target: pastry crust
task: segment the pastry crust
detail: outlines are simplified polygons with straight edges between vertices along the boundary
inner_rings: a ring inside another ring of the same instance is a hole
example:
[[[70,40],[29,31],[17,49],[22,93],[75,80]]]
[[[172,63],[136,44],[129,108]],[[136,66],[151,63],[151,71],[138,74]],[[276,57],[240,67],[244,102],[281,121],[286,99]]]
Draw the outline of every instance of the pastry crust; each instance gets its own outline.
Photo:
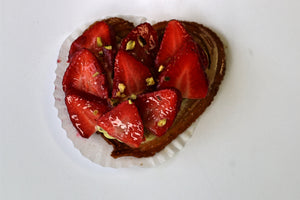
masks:
[[[180,110],[173,124],[167,132],[163,136],[155,138],[149,141],[147,140],[141,144],[139,148],[132,148],[116,140],[108,139],[101,134],[104,139],[114,148],[111,154],[112,157],[116,158],[124,156],[145,157],[153,156],[156,153],[162,150],[180,134],[186,130],[205,110],[211,103],[218,90],[225,73],[225,53],[223,43],[213,31],[203,25],[193,22],[181,21],[182,25],[186,28],[187,32],[191,35],[196,43],[204,49],[209,59],[209,67],[205,70],[209,84],[209,90],[207,96],[203,99],[198,100],[190,99],[183,99]],[[110,18],[105,20],[111,27],[114,31],[116,36],[116,40],[119,44],[121,40],[133,29],[133,24],[121,18]],[[168,21],[164,21],[153,25],[154,29],[158,32],[159,42],[162,38]],[[149,133],[145,130],[146,137]]]

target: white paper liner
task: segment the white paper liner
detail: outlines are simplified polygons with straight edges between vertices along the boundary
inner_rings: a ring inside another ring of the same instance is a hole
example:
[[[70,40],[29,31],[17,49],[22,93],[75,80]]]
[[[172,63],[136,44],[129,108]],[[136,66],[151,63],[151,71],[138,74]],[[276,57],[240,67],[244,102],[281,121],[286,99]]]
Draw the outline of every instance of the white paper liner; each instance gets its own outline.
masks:
[[[56,72],[55,89],[54,93],[55,101],[55,106],[58,110],[58,116],[62,122],[62,128],[66,130],[67,136],[73,143],[75,148],[79,150],[81,154],[93,162],[102,166],[115,168],[138,167],[153,167],[159,165],[172,157],[183,148],[185,144],[191,137],[196,127],[199,118],[185,131],[181,134],[161,151],[151,157],[141,158],[129,157],[129,156],[116,159],[110,156],[113,149],[113,147],[106,142],[99,134],[94,134],[88,139],[82,138],[77,131],[70,120],[65,103],[65,94],[62,88],[62,82],[63,76],[68,65],[67,60],[70,47],[73,41],[82,34],[85,29],[89,27],[94,21],[83,25],[72,33],[63,43],[59,52]],[[155,20],[150,20],[143,17],[131,16],[117,16],[132,22],[137,25],[146,21],[154,25]],[[105,19],[103,17],[99,20]]]

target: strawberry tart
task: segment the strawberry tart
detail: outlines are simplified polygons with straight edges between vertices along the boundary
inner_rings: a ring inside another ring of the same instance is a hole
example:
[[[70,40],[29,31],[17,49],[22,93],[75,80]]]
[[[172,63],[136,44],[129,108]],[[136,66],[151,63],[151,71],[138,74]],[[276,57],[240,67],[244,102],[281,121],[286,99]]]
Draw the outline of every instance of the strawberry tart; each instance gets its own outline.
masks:
[[[193,22],[174,20],[163,21],[152,25],[146,22],[136,25],[122,18],[114,17],[98,21],[92,24],[78,37],[72,43],[68,52],[68,64],[61,83],[65,96],[64,100],[70,121],[82,138],[89,138],[94,134],[99,134],[108,143],[113,146],[112,157],[116,158],[126,156],[139,157],[147,157],[152,156],[161,151],[187,129],[204,111],[211,103],[218,90],[225,73],[225,54],[223,44],[217,35],[208,28],[200,24]]]

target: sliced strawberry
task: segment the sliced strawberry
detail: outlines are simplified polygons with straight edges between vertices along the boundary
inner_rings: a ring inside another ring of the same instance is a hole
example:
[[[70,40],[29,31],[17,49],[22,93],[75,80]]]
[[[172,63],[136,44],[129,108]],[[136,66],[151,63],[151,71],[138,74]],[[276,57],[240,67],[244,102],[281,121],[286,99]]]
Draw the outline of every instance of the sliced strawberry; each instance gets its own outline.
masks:
[[[162,136],[171,127],[179,109],[181,104],[181,96],[179,91],[175,89],[165,89],[157,91],[140,95],[135,102],[141,115],[143,122],[144,126],[154,134],[158,136]]]
[[[159,78],[159,82],[157,87],[160,89],[166,88],[173,87],[177,88],[181,93],[183,98],[196,99],[204,98],[207,94],[208,90],[208,84],[205,73],[199,59],[199,52],[197,47],[193,41],[185,43],[185,44],[176,54],[170,62],[166,67],[164,71],[160,74]]]
[[[133,94],[135,95],[139,94],[143,92],[148,88],[155,84],[154,80],[150,71],[147,67],[137,60],[127,52],[123,50],[119,50],[118,55],[117,53],[114,70],[113,88],[112,97],[117,98],[121,97],[123,98],[129,96]]]
[[[99,118],[97,125],[99,126],[98,131],[108,135],[130,146],[135,148],[139,146],[143,140],[144,131],[142,121],[137,109],[134,103],[130,101],[125,101],[121,103],[105,114]]]
[[[166,66],[168,62],[182,46],[184,42],[191,39],[191,37],[184,28],[179,21],[175,20],[170,20],[172,21],[169,21],[166,27],[162,41],[155,62],[156,67],[158,70],[160,65]]]
[[[114,55],[116,51],[116,47],[114,39],[114,34],[111,30],[106,22],[102,21],[98,21],[90,26],[86,31],[73,42],[70,48],[69,55],[69,61],[75,52],[84,48],[90,50],[97,58],[105,70],[108,76],[108,80],[110,80],[112,76],[113,67],[114,63]]]
[[[159,47],[158,44],[158,38],[157,33],[149,23],[143,23],[134,28],[122,41],[121,44],[120,49],[123,50],[127,51],[130,55],[134,56],[137,60],[141,62],[145,65],[151,70],[154,66],[154,60]]]
[[[99,65],[97,60],[93,54],[89,50],[83,49],[76,52],[72,57],[69,65],[64,75],[63,82],[63,88],[66,93],[70,88],[74,88],[94,95],[103,98],[108,98],[108,92],[106,76],[103,74],[104,72],[103,68]]]
[[[65,99],[66,106],[69,113],[70,119],[74,126],[79,132],[82,137],[89,138],[96,130],[95,128],[97,120],[101,115],[109,110],[109,107],[106,101],[91,95],[78,91],[74,90],[70,90],[66,96]]]

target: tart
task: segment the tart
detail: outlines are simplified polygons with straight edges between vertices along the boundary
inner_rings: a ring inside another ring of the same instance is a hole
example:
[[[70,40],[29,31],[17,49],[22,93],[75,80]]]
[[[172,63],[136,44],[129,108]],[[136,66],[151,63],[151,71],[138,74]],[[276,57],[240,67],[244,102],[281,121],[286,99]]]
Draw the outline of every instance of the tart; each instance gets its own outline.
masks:
[[[225,73],[225,54],[223,44],[217,35],[210,29],[200,24],[192,22],[173,20],[161,22],[155,24],[143,23],[135,27],[131,22],[121,18],[114,17],[99,21],[89,26],[71,45],[68,58],[70,63],[64,74],[62,84],[65,94],[65,101],[71,121],[82,137],[89,137],[96,132],[107,142],[113,146],[112,157],[116,158],[125,156],[142,157],[150,157],[159,152],[191,126],[194,121],[200,116],[211,103],[218,90]],[[123,124],[116,129],[116,119]],[[94,27],[100,27],[100,31]],[[95,37],[94,31],[98,33]]]

